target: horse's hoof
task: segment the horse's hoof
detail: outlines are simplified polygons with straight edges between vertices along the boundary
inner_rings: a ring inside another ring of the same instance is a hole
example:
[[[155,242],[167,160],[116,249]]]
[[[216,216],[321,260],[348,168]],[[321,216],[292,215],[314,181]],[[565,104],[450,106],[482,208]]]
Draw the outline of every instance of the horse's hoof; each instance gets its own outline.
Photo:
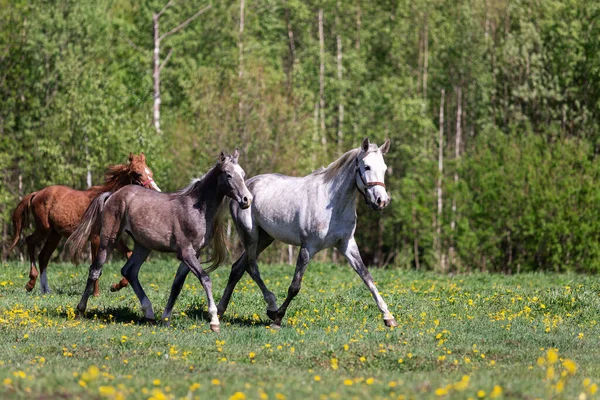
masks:
[[[26,291],[29,292],[30,292],[34,289],[34,285],[30,285],[28,282],[25,286]]]
[[[98,292],[94,292],[93,295],[95,297],[99,297],[100,295],[100,293]]]
[[[111,292],[115,292],[119,291],[120,288],[115,284],[113,284],[112,286],[111,284],[110,291]]]
[[[153,319],[147,318],[145,319],[147,324],[150,325],[157,325],[156,320],[152,318]]]
[[[281,324],[275,323],[275,322],[270,325],[270,329],[275,330],[281,330]]]
[[[271,310],[267,310],[267,315],[271,320],[276,321],[278,318],[278,312],[277,310],[273,311]]]
[[[388,327],[397,327],[398,325],[398,324],[395,319],[396,318],[392,318],[390,319],[384,319],[385,325]]]
[[[220,331],[220,325],[218,324],[210,324],[210,329],[214,332],[219,333]]]

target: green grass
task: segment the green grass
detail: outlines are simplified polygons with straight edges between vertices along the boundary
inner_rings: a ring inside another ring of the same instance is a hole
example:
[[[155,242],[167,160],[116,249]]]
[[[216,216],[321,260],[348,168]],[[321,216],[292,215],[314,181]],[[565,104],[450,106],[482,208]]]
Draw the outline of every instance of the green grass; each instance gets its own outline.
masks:
[[[281,331],[270,330],[263,300],[257,287],[246,275],[238,286],[218,335],[209,330],[204,291],[191,274],[176,306],[171,327],[146,325],[141,319],[138,300],[129,288],[115,294],[108,291],[109,284],[117,281],[120,264],[105,265],[100,298],[91,298],[86,319],[72,319],[87,275],[87,268],[53,264],[48,268],[52,295],[39,296],[39,284],[31,294],[24,291],[28,270],[25,264],[9,263],[0,272],[0,396],[35,398],[150,398],[229,398],[237,393],[238,398],[308,398],[438,398],[476,398],[481,390],[489,398],[495,385],[501,387],[503,398],[577,398],[582,392],[588,400],[600,381],[599,283],[596,277],[577,275],[524,274],[516,276],[485,275],[444,276],[396,270],[373,270],[375,281],[399,323],[399,328],[387,329],[368,290],[349,267],[313,263],[308,268],[300,294],[291,305]],[[155,260],[142,267],[141,279],[158,315],[163,311],[177,262]],[[282,302],[294,269],[290,266],[264,265],[261,272],[266,282]],[[230,269],[224,267],[212,274],[215,298],[219,299]],[[552,365],[554,376],[549,376],[548,348],[555,348],[561,358]],[[562,363],[567,359],[573,360],[577,369],[572,375]],[[467,375],[469,383],[456,385]]]

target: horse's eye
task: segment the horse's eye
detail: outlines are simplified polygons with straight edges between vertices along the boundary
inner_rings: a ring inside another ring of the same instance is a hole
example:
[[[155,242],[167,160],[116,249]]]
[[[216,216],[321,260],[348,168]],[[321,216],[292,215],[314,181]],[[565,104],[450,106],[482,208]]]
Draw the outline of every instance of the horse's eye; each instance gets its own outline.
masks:
[[[365,171],[367,171],[371,170],[371,167],[369,166],[365,166]]]
[[[230,179],[232,179],[232,175],[231,174],[227,174],[227,178]]]

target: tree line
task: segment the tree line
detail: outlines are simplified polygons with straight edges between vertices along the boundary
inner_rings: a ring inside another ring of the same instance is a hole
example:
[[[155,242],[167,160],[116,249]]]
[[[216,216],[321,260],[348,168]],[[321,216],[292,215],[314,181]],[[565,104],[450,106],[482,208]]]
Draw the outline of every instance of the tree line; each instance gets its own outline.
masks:
[[[212,2],[205,0],[104,0],[95,2],[0,0],[0,212],[1,258],[18,257],[5,251],[11,232],[10,215],[21,196],[51,184],[63,184],[83,189],[102,180],[104,166],[126,161],[127,153],[144,151],[161,189],[178,190],[211,166],[221,150],[241,149],[240,162],[249,176],[271,171],[300,176],[332,161],[366,137],[380,144],[387,138],[392,139],[386,183],[393,202],[380,214],[360,206],[357,240],[369,265],[435,270],[445,272],[478,270],[510,273],[535,270],[592,272],[600,268],[600,223],[596,217],[600,199],[598,156],[600,141],[600,4],[581,0],[486,0],[304,1],[244,0]],[[266,252],[263,261],[288,262],[294,250],[279,244]],[[323,253],[321,259],[340,261],[337,253]]]

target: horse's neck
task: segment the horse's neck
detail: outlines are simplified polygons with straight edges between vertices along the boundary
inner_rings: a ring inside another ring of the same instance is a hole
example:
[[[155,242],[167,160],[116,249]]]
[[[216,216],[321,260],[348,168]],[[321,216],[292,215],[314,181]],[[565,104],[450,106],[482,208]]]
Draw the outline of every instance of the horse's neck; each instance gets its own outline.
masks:
[[[127,185],[131,183],[129,178],[125,175],[119,177],[108,182],[106,182],[102,185],[93,186],[86,190],[93,193],[97,193],[99,194],[105,192],[114,192],[122,187]]]
[[[194,198],[195,202],[203,204],[207,214],[210,211],[216,211],[222,202],[225,195],[223,191],[218,188],[218,172],[213,168],[205,175],[197,185],[195,190],[190,193],[190,196]]]
[[[357,190],[355,179],[355,165],[353,163],[348,166],[338,175],[330,181],[326,183],[325,187],[332,197],[335,196],[340,206],[348,206],[355,207],[355,201]]]

